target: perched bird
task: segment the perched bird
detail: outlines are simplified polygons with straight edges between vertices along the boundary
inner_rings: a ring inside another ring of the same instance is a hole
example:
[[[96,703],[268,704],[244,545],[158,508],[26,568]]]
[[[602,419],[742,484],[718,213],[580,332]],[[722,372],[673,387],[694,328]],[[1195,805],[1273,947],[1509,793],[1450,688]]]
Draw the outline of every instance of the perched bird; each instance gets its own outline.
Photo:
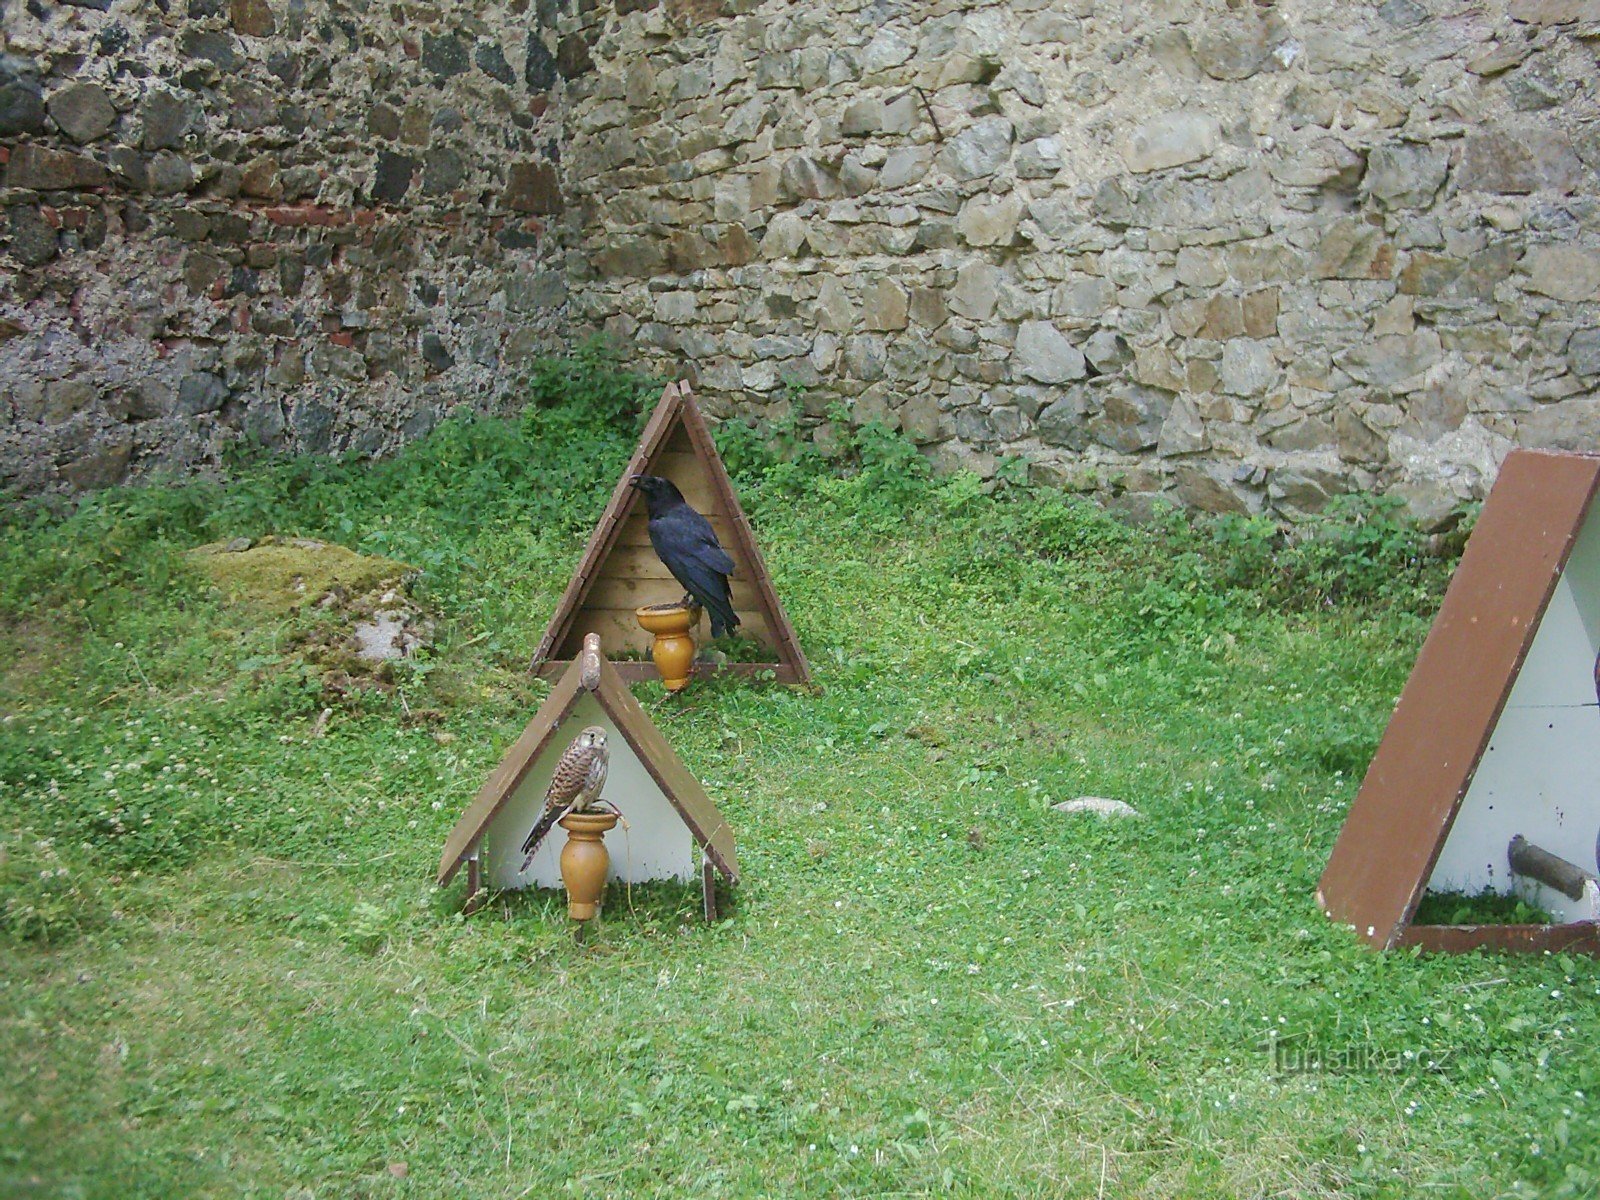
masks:
[[[540,815],[521,847],[525,857],[520,870],[526,871],[540,845],[556,822],[569,813],[586,809],[598,799],[607,777],[609,757],[606,732],[599,726],[588,726],[581,730],[557,761]]]
[[[685,602],[694,601],[709,612],[713,637],[720,637],[738,627],[739,621],[732,605],[728,578],[736,564],[720,545],[710,522],[687,503],[678,488],[669,479],[648,475],[632,476],[630,484],[645,496],[648,512],[648,533],[655,552],[673,576],[688,592]]]

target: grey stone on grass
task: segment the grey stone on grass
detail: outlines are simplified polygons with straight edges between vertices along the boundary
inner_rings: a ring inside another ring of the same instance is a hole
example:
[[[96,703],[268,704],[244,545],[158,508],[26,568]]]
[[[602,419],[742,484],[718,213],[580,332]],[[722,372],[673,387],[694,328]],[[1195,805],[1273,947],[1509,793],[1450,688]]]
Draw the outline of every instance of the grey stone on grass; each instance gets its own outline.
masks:
[[[1054,811],[1067,814],[1086,813],[1109,818],[1140,818],[1143,814],[1137,809],[1123,801],[1117,799],[1091,796],[1084,796],[1073,799],[1059,802],[1051,806]]]

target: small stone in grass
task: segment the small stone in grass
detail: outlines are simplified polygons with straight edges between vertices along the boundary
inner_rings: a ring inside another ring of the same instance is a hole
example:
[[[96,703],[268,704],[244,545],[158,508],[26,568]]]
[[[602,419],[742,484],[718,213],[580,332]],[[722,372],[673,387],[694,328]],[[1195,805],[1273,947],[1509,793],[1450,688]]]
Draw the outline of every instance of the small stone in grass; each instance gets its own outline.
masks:
[[[389,1174],[397,1179],[406,1177],[409,1172],[408,1163],[403,1161],[389,1163],[387,1169]]]
[[[1088,812],[1107,817],[1141,817],[1141,813],[1130,805],[1120,800],[1089,796],[1085,796],[1057,803],[1051,807],[1056,811],[1066,813]]]

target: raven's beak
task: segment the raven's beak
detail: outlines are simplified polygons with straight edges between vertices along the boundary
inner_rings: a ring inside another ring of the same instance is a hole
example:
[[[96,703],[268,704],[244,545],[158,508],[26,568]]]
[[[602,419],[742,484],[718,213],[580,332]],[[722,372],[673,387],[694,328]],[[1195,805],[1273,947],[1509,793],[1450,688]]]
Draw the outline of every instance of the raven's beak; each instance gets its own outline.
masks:
[[[629,477],[629,486],[638,489],[644,477],[642,474],[636,474]]]

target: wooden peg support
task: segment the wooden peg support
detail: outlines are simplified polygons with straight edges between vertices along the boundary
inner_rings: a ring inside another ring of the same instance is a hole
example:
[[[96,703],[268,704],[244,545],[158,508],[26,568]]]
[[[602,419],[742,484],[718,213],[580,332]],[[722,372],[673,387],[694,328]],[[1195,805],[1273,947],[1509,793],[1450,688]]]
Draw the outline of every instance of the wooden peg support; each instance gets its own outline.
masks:
[[[715,889],[715,867],[708,853],[703,852],[701,873],[703,894],[704,919],[709,923],[715,922],[719,917]]]
[[[467,860],[467,894],[463,909],[464,915],[471,915],[482,908],[487,899],[487,892],[482,883],[481,860],[481,849],[475,846]]]

